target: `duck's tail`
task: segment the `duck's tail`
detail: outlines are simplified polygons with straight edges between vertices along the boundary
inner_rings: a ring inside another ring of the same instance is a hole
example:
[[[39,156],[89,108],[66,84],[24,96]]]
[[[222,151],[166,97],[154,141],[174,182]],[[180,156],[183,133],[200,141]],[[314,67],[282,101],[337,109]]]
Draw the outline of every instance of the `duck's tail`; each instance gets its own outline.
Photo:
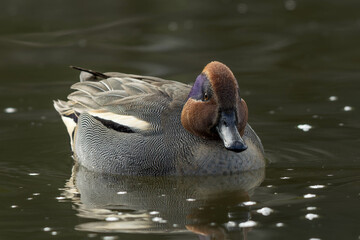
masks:
[[[88,69],[87,69],[80,67],[75,66],[71,66],[69,67],[80,71],[81,71],[80,76],[80,82],[89,81],[97,81],[109,78],[106,74],[99,72]]]

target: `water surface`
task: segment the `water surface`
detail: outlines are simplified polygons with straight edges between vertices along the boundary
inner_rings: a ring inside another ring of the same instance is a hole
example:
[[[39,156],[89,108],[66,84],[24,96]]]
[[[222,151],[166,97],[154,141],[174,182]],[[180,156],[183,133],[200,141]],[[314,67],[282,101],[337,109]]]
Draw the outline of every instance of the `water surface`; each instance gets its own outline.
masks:
[[[1,9],[0,58],[0,148],[2,153],[0,163],[0,214],[0,239],[207,239],[206,234],[221,239],[359,239],[360,157],[359,90],[360,69],[360,22],[358,1],[221,1],[204,2],[184,1],[109,1],[105,3],[73,1],[6,1]],[[270,163],[266,170],[234,176],[195,178],[119,178],[115,176],[98,176],[83,170],[73,171],[73,161],[65,128],[52,106],[52,99],[65,99],[72,83],[78,81],[78,73],[68,68],[71,64],[102,71],[117,71],[156,76],[191,83],[210,60],[221,60],[232,69],[239,82],[242,96],[247,102],[249,109],[249,121],[262,140]]]

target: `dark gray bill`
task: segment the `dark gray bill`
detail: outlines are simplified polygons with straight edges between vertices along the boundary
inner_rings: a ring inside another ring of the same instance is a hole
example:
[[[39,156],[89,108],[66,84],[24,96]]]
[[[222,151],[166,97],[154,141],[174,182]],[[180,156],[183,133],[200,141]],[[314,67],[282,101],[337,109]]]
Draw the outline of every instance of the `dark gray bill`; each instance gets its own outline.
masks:
[[[234,111],[230,111],[232,112],[221,112],[221,114],[218,125],[217,125],[216,129],[219,135],[223,142],[226,149],[237,152],[241,152],[247,149],[247,147],[244,141],[241,137],[236,126],[236,116]]]

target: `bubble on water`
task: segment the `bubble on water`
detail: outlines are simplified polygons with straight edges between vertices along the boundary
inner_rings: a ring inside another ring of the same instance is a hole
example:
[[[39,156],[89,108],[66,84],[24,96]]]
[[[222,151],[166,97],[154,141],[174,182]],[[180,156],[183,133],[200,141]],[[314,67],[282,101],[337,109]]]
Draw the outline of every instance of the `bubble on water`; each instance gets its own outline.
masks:
[[[256,204],[256,202],[252,201],[248,201],[241,203],[246,206],[251,206]]]
[[[156,215],[160,213],[157,211],[152,211],[148,213],[151,215]]]
[[[102,239],[105,240],[114,240],[119,238],[116,236],[103,236]]]
[[[171,225],[175,228],[179,227],[179,224],[178,224],[174,223],[176,224]]]
[[[318,207],[310,206],[306,208],[306,210],[311,211],[318,209],[316,208]]]
[[[276,227],[284,227],[284,223],[280,222],[278,223],[276,223]]]
[[[268,188],[272,188],[274,186],[272,185],[267,185]]]
[[[167,220],[164,219],[160,217],[156,217],[152,218],[153,223],[154,222],[163,223],[167,223]]]
[[[116,193],[119,195],[123,195],[128,193],[125,191],[120,191]]]
[[[280,177],[280,179],[285,180],[290,179],[290,177],[284,176],[285,177]]]
[[[319,238],[311,238],[308,240],[322,240]]]
[[[44,231],[46,232],[51,231],[51,228],[49,227],[44,227],[43,230]]]
[[[9,114],[17,112],[17,109],[12,107],[7,107],[9,108],[5,108],[4,111],[5,113],[9,113]]]
[[[320,216],[317,214],[309,213],[305,215],[305,218],[309,220],[312,220],[317,218]]]
[[[339,123],[338,125],[341,127],[345,126],[344,125],[344,123]]]
[[[285,8],[289,11],[291,11],[295,10],[296,6],[296,2],[293,0],[285,0],[284,4]]]
[[[208,225],[212,226],[216,226],[217,224],[214,222],[212,222]]]
[[[189,198],[187,199],[186,200],[186,201],[191,202],[197,201],[195,200],[197,199]]]
[[[32,173],[27,174],[30,176],[37,176],[41,174],[34,172]]]
[[[33,198],[32,197],[28,197],[27,200],[33,200]]]
[[[151,219],[153,220],[151,221],[156,222],[158,222],[163,219],[160,217],[155,217]]]
[[[309,188],[314,189],[320,189],[325,187],[325,185],[312,185],[310,186],[309,187]]]
[[[58,234],[58,232],[54,231],[52,231],[51,234],[52,235],[54,236]]]
[[[302,197],[307,198],[312,198],[316,197],[316,194],[312,194],[308,193],[310,194],[306,194]]]
[[[303,132],[307,132],[313,127],[311,125],[307,124],[300,124],[296,127],[299,129],[305,131]]]
[[[258,224],[254,221],[250,220],[249,221],[243,222],[239,224],[239,227],[242,228],[253,227],[257,225]]]
[[[230,221],[226,223],[227,227],[236,227],[236,222],[232,221]]]
[[[62,200],[67,199],[63,196],[60,196],[55,198],[58,200]]]
[[[354,109],[350,106],[345,106],[344,109],[344,111],[351,111]]]
[[[267,207],[263,207],[263,208],[257,210],[257,212],[263,215],[264,216],[268,216],[275,210],[270,209],[272,208]]]
[[[248,8],[247,4],[243,3],[239,3],[237,6],[237,11],[242,14],[243,14],[247,13],[248,9]]]
[[[329,101],[337,101],[338,99],[338,97],[336,96],[330,96],[329,99]]]
[[[18,205],[11,205],[11,208],[18,208]]]
[[[39,193],[34,193],[31,195],[35,196],[39,196],[41,194]]]
[[[113,221],[117,221],[120,219],[116,217],[107,217],[106,216],[105,221],[111,222]]]
[[[316,115],[316,114],[312,116],[312,118],[317,119],[319,118],[319,115]]]
[[[291,171],[295,170],[293,168],[289,168],[285,170]]]

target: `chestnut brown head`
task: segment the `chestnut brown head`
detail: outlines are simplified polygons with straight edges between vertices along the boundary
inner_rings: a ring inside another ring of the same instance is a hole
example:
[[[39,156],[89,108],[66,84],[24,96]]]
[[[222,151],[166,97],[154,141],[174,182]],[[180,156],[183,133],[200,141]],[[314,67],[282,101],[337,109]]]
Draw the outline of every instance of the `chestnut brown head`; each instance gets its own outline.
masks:
[[[215,61],[205,66],[202,72],[197,78],[190,92],[186,103],[183,108],[181,116],[181,121],[184,128],[191,133],[197,136],[207,139],[221,139],[226,149],[238,152],[244,151],[248,148],[241,137],[244,133],[244,130],[247,122],[248,114],[247,106],[244,100],[240,98],[239,93],[238,83],[230,69],[225,65],[219,62]]]

